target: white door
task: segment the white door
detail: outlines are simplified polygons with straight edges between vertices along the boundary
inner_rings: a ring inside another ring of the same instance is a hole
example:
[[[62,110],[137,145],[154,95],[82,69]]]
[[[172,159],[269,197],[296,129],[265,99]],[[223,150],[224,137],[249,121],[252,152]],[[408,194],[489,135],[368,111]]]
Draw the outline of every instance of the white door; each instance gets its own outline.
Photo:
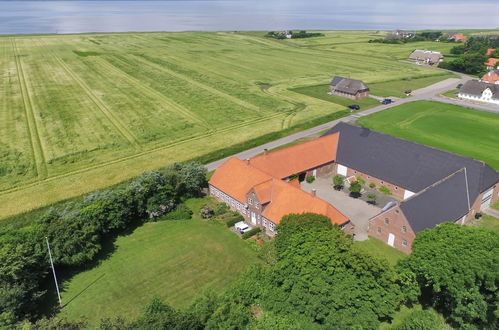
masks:
[[[317,170],[315,169],[314,168],[312,176],[313,175],[315,177],[317,177]]]
[[[481,205],[480,209],[483,210],[489,207],[491,203],[493,190],[493,187],[492,187],[483,194],[483,199],[482,197]]]
[[[388,245],[389,245],[393,247],[394,245],[395,235],[394,235],[391,233],[389,233],[388,239],[388,243],[387,241]]]
[[[256,225],[256,215],[253,211],[251,214],[251,220],[252,224]]]
[[[342,165],[338,164],[337,169],[337,174],[344,176],[347,176],[347,167],[346,167]]]

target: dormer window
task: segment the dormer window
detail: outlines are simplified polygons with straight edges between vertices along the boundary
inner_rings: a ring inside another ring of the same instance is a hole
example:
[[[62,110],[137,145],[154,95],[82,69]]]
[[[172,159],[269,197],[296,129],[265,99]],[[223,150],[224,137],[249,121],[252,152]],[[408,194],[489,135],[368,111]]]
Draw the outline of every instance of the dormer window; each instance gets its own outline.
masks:
[[[252,198],[248,198],[248,203],[249,205],[253,205],[253,199]]]

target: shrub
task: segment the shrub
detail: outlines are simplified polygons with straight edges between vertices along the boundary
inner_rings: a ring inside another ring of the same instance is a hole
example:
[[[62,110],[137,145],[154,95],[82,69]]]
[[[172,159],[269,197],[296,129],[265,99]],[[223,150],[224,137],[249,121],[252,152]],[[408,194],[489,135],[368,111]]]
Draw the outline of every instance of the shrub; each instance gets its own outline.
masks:
[[[225,223],[229,228],[235,225],[237,222],[244,221],[244,220],[243,216],[238,213],[237,213],[233,215],[226,220]]]
[[[229,212],[230,210],[227,204],[219,202],[219,203],[216,204],[214,212],[214,215],[217,216],[224,214]]]
[[[315,177],[313,176],[310,176],[306,177],[306,182],[310,184],[314,182],[315,181]]]
[[[343,185],[344,177],[340,176],[341,175],[337,175],[333,177],[333,184],[336,189],[342,189],[339,187],[343,187]]]
[[[186,205],[182,204],[179,204],[174,210],[167,214],[163,217],[160,219],[169,220],[182,220],[191,219],[193,213]]]
[[[422,329],[429,330],[438,330],[444,328],[443,322],[437,312],[432,309],[425,310],[421,310],[415,311],[410,314],[403,321],[400,325],[393,329],[400,330],[418,330]]]
[[[370,188],[375,188],[376,186],[377,185],[373,182],[370,182],[369,185]]]
[[[256,227],[242,234],[242,238],[245,239],[249,238],[255,235],[260,232],[261,232],[261,228],[260,227]]]
[[[208,205],[205,205],[201,208],[200,213],[201,217],[204,219],[209,219],[213,217],[215,213],[213,209]]]
[[[357,182],[358,182],[362,185],[364,185],[366,183],[364,179],[358,176],[356,178]]]
[[[381,186],[379,189],[379,191],[387,195],[391,195],[393,193],[385,186]]]

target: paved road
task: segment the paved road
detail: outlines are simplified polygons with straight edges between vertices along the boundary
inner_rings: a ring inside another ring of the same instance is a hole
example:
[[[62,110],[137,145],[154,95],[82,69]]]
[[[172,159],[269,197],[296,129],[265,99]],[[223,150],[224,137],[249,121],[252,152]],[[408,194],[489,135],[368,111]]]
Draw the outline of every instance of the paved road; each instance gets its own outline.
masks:
[[[294,134],[282,138],[242,152],[232,155],[240,159],[245,159],[253,157],[263,152],[264,149],[272,149],[318,133],[326,130],[332,127],[342,121],[353,121],[360,117],[368,115],[388,109],[398,105],[416,101],[427,100],[431,100],[458,105],[469,108],[484,111],[499,113],[499,106],[477,104],[455,99],[448,98],[440,96],[444,92],[455,89],[458,84],[461,84],[472,78],[464,74],[453,72],[461,77],[459,78],[450,78],[445,80],[421,89],[413,91],[412,96],[407,98],[399,99],[394,103],[387,105],[381,105],[362,111],[353,114]],[[206,167],[208,171],[212,171],[216,169],[230,157],[229,157],[207,164]]]

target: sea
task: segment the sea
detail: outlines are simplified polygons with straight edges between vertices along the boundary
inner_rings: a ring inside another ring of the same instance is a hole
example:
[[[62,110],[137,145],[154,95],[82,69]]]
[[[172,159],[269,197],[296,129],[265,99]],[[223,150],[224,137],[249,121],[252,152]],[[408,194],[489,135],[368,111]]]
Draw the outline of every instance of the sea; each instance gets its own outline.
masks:
[[[122,1],[20,1],[0,0],[0,34],[38,34],[63,33],[108,32],[151,31],[218,31],[312,29],[331,30],[358,30],[425,29],[488,29],[499,28],[499,0],[421,0],[417,1],[397,0],[307,0],[194,0],[144,1],[140,0]]]

